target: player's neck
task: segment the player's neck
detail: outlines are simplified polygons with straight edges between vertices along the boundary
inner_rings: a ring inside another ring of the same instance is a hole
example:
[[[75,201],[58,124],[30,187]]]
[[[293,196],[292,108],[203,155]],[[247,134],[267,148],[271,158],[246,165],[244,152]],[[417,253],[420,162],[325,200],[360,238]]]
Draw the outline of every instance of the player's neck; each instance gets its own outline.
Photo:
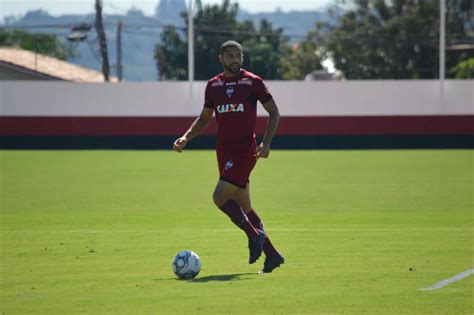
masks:
[[[242,70],[241,68],[239,71],[240,72],[235,73],[228,71],[225,69],[224,68],[224,72],[223,72],[225,77],[228,78],[234,78],[240,75]]]

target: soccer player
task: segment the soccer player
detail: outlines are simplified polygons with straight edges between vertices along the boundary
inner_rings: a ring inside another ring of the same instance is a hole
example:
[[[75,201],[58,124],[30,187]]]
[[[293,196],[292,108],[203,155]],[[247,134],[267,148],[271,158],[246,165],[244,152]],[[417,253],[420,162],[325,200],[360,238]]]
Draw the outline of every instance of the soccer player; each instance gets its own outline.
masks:
[[[272,139],[277,129],[280,117],[278,109],[271,95],[260,77],[241,68],[243,63],[243,48],[237,41],[226,41],[220,48],[219,60],[223,66],[224,71],[208,81],[205,91],[205,100],[203,109],[199,116],[191,125],[184,135],[175,141],[173,147],[178,152],[182,152],[188,142],[203,132],[207,127],[215,113],[218,127],[217,138],[217,157],[220,177],[213,194],[213,200],[217,207],[227,214],[233,223],[245,232],[249,240],[250,264],[255,263],[264,251],[266,257],[262,272],[269,273],[284,263],[284,259],[275,248],[264,230],[262,222],[256,211],[252,208],[250,195],[249,178],[251,172],[259,158],[268,158]],[[269,118],[262,142],[257,147],[255,134],[258,100],[269,114]]]

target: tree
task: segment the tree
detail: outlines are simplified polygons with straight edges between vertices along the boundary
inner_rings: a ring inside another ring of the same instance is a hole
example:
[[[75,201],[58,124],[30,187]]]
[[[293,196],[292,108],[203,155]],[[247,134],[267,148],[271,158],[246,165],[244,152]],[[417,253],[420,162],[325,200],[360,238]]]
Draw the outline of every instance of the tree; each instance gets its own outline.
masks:
[[[321,58],[324,54],[321,53],[321,49],[317,46],[316,33],[314,32],[309,32],[304,40],[296,44],[286,52],[285,57],[283,60],[282,65],[283,79],[288,80],[303,80],[307,74],[314,70],[319,70],[323,69],[321,62]]]
[[[471,58],[461,62],[454,67],[450,69],[450,73],[454,74],[455,79],[467,79],[474,78],[474,58]]]
[[[19,47],[23,49],[33,51],[42,54],[57,58],[62,60],[66,60],[68,56],[72,55],[73,51],[67,47],[53,35],[41,33],[29,33],[19,30],[7,30],[0,28],[0,46]]]
[[[281,28],[273,29],[272,23],[265,19],[260,20],[260,27],[258,31],[259,36],[251,36],[243,41],[245,49],[248,53],[248,56],[246,66],[254,72],[260,75],[266,79],[283,79],[283,70],[282,68],[285,54],[288,52],[288,39],[283,35],[283,31]]]
[[[161,44],[156,46],[155,53],[155,58],[157,61],[157,67],[159,76],[159,80],[171,79],[176,80],[185,80],[187,77],[187,68],[188,64],[187,53],[187,45],[180,37],[174,26],[168,26],[161,35]]]
[[[382,79],[437,78],[438,74],[439,1],[425,0],[352,0],[353,7],[339,17],[335,26],[326,25],[326,33],[320,33],[322,42],[333,58],[337,69],[341,70],[347,79]],[[469,15],[465,13],[473,7],[469,0],[449,0],[447,18],[447,44],[467,39]],[[467,55],[460,53],[451,53],[447,55],[447,68],[451,68]]]
[[[220,5],[202,5],[201,1],[197,1],[197,9],[194,18],[195,37],[194,42],[196,63],[195,68],[195,79],[200,80],[206,80],[223,70],[217,59],[220,46],[224,41],[231,39],[238,41],[244,46],[244,67],[247,67],[257,74],[262,76],[266,79],[282,79],[281,68],[281,55],[287,48],[287,39],[283,34],[282,29],[274,29],[271,23],[265,20],[261,21],[259,29],[256,29],[251,21],[237,22],[239,7],[237,3],[232,3],[228,0],[223,0]],[[187,32],[181,35],[175,27],[167,27],[161,35],[161,42],[155,46],[155,56],[160,79],[183,80],[187,78]],[[185,32],[187,28],[187,14],[183,12],[182,17],[186,25]]]

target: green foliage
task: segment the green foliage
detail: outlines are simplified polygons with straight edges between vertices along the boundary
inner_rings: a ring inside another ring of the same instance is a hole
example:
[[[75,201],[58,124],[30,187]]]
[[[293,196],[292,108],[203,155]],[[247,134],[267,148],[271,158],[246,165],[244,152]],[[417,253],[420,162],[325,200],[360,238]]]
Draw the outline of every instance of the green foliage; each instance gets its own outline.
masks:
[[[159,79],[164,79],[185,80],[187,76],[187,66],[188,62],[187,57],[187,45],[180,39],[179,35],[174,27],[170,26],[165,29],[161,35],[162,43],[155,48],[155,59],[158,60],[157,65],[159,75]]]
[[[450,72],[454,74],[456,79],[473,79],[474,77],[474,57],[469,59],[461,62],[457,65],[454,67],[450,69]]]
[[[280,28],[274,30],[270,21],[264,19],[260,21],[260,27],[258,30],[259,35],[250,37],[243,40],[243,44],[248,55],[247,66],[251,71],[256,73],[267,79],[281,79],[283,75],[282,72],[282,63],[284,54],[287,52],[287,39],[283,34],[283,30]]]
[[[238,3],[232,3],[228,0],[223,0],[220,5],[202,5],[201,1],[197,1],[197,10],[194,19],[195,36],[194,40],[195,54],[195,79],[200,80],[206,80],[222,71],[222,67],[218,61],[219,48],[224,41],[232,39],[241,43],[245,49],[244,56],[244,66],[253,72],[267,79],[281,79],[282,55],[287,51],[288,39],[284,36],[282,28],[274,29],[270,21],[262,20],[258,29],[249,21],[237,22],[237,16],[239,8]],[[160,74],[160,79],[182,80],[187,78],[187,31],[181,36],[176,29],[168,28],[161,36],[161,42],[156,46],[155,57]],[[187,26],[187,14],[183,12],[182,16]]]
[[[210,5],[202,6],[201,1],[197,1],[197,11],[194,19],[195,37],[194,41],[195,53],[195,78],[198,80],[207,80],[222,71],[222,67],[218,61],[218,57],[220,45],[225,41],[229,39],[233,39],[242,43],[242,36],[239,32],[254,32],[252,24],[238,23],[236,18],[238,13],[238,4],[232,4],[227,0],[220,5]],[[188,42],[186,33],[183,42],[186,48]],[[188,26],[187,14],[183,14],[183,19]]]
[[[314,33],[310,32],[303,41],[293,46],[286,54],[286,58],[283,59],[282,64],[283,79],[288,80],[301,80],[305,78],[305,76],[313,70],[317,70],[322,69],[320,53],[314,37]]]
[[[0,28],[0,46],[17,47],[53,57],[63,60],[66,60],[68,56],[74,54],[71,48],[65,46],[56,36],[43,33],[30,33],[19,30],[7,30]]]
[[[353,7],[340,16],[336,26],[327,26],[327,33],[322,34],[321,39],[325,46],[331,53],[337,69],[341,70],[347,79],[401,79],[434,78],[438,77],[439,1],[425,0],[416,1],[406,0],[353,0]],[[469,14],[465,15],[473,7],[468,1],[448,1],[447,22],[447,44],[454,43],[458,40],[466,38]],[[455,65],[467,55],[457,53],[447,53],[447,68]]]
[[[262,20],[258,28],[250,21],[237,22],[239,6],[229,0],[223,0],[221,5],[203,5],[198,0],[197,11],[194,19],[195,29],[195,79],[206,80],[222,70],[217,58],[219,46],[224,40],[233,39],[242,43],[245,49],[244,62],[245,67],[267,79],[277,79],[300,80],[313,70],[322,69],[321,62],[325,57],[330,57],[334,60],[335,66],[348,79],[427,79],[439,77],[438,63],[439,17],[438,1],[428,0],[351,0],[351,5],[342,15],[338,16],[336,24],[318,24],[315,30],[308,33],[304,40],[291,47],[281,28],[275,29],[269,21]],[[169,29],[161,35],[161,43],[156,46],[155,57],[162,79],[187,79],[187,32],[181,36],[176,29]],[[472,2],[468,0],[448,0],[446,20],[447,30],[446,40],[447,46],[462,43],[472,37],[472,26],[469,22],[472,17]],[[446,66],[449,70],[470,57],[469,51],[454,51],[447,49]],[[462,70],[458,78],[466,76],[466,70]],[[447,76],[455,76],[457,72],[449,71]],[[183,13],[183,18],[187,23],[187,16]]]

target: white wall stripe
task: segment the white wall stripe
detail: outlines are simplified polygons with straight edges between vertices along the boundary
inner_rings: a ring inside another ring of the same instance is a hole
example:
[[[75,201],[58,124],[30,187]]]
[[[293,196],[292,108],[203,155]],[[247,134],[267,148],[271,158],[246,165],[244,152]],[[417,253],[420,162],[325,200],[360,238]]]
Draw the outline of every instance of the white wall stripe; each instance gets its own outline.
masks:
[[[452,277],[441,281],[429,287],[420,289],[418,290],[425,291],[434,290],[439,289],[449,284],[460,280],[474,274],[474,268],[471,268]]]
[[[0,116],[26,116],[107,117],[192,117],[198,115],[203,107],[206,82],[196,80],[191,86],[186,82],[181,81],[153,82],[126,82],[114,84],[97,84],[43,81],[39,82],[27,81],[0,81]],[[273,95],[283,116],[364,116],[437,115],[474,115],[474,80],[445,80],[444,97],[446,106],[439,106],[439,80],[363,80],[337,82],[329,81],[267,81],[268,88]],[[258,115],[267,116],[262,106],[258,106]]]

